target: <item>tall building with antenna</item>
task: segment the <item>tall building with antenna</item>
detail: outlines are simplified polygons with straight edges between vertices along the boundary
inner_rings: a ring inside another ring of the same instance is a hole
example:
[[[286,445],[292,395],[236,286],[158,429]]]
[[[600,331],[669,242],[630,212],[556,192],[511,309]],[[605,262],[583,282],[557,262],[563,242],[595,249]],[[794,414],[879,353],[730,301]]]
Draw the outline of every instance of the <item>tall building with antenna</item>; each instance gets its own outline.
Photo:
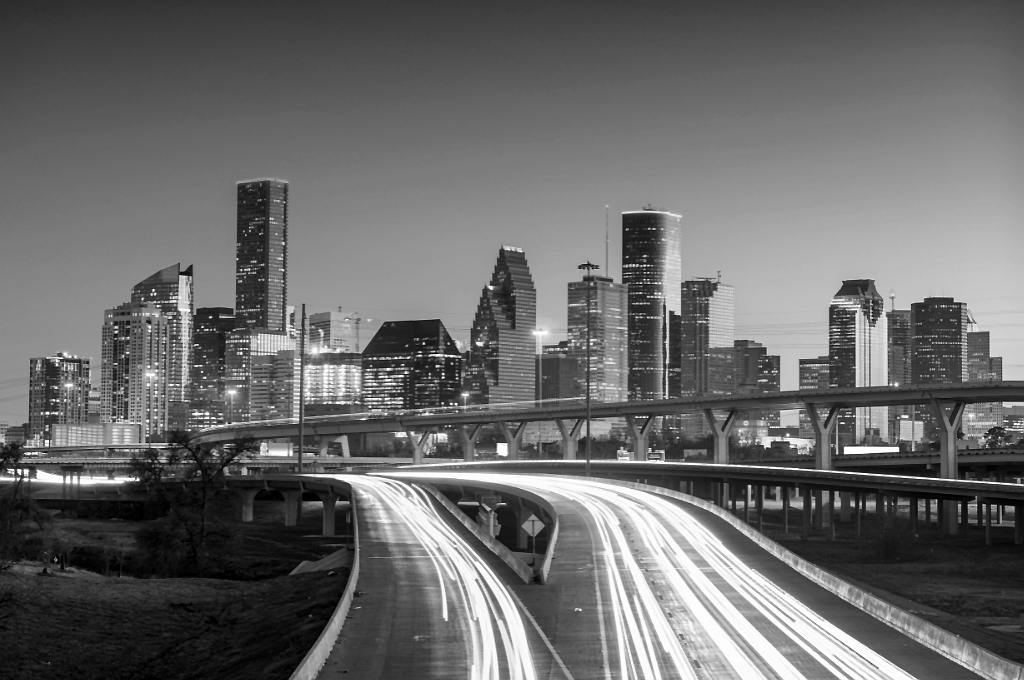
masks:
[[[622,282],[628,286],[628,360],[629,368],[628,387],[630,400],[666,399],[670,394],[671,335],[669,330],[678,319],[682,279],[682,237],[681,216],[648,206],[641,210],[622,213]]]

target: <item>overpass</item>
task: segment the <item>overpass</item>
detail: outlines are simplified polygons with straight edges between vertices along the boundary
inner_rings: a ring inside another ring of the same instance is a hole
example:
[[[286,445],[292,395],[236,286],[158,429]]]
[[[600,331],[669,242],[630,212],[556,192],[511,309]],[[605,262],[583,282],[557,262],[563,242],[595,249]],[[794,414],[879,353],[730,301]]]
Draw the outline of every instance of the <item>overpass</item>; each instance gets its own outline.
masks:
[[[1003,401],[1024,401],[1024,381],[953,384],[787,391],[760,395],[710,395],[659,400],[591,404],[591,419],[624,418],[634,446],[633,460],[646,460],[649,436],[659,417],[695,413],[704,415],[714,436],[714,463],[729,463],[728,437],[738,415],[743,411],[801,409],[807,412],[816,433],[815,467],[824,471],[834,467],[829,444],[842,409],[875,406],[915,405],[928,407],[941,425],[939,461],[941,478],[957,477],[956,435],[967,404]],[[531,422],[554,422],[561,433],[566,459],[576,459],[577,446],[588,412],[580,399],[569,402],[494,405],[412,411],[334,415],[305,418],[304,433],[326,450],[328,443],[341,435],[365,433],[405,432],[413,446],[415,463],[421,463],[427,435],[440,429],[456,429],[462,438],[465,461],[475,460],[475,445],[483,425],[497,424],[508,442],[510,460],[516,460],[525,425]],[[244,434],[261,439],[294,438],[300,435],[297,419],[232,423],[201,431],[198,438],[212,442],[226,442]]]

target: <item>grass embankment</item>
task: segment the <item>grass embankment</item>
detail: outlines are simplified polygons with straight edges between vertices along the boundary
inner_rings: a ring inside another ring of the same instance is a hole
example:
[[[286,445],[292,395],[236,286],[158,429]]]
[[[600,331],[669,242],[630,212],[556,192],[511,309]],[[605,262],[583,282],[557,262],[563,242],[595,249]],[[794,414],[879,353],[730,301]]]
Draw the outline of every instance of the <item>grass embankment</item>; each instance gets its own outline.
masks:
[[[0,594],[14,598],[0,607],[0,678],[21,680],[94,679],[287,678],[313,644],[339,601],[346,582],[347,569],[330,576],[325,572],[286,576],[300,561],[317,559],[345,546],[343,538],[320,538],[320,513],[311,507],[298,527],[283,527],[277,503],[257,503],[257,522],[237,526],[242,535],[241,571],[262,580],[118,578],[115,568],[110,577],[76,568],[50,576],[39,576],[43,563],[24,563],[0,577]],[[131,541],[131,535],[141,523],[110,521],[55,519],[55,527],[65,541],[92,546],[102,545],[114,554]]]
[[[1024,662],[1024,546],[1014,546],[1012,522],[993,528],[993,546],[985,546],[983,530],[973,523],[966,537],[939,538],[933,527],[927,528],[921,523],[916,534],[910,531],[906,506],[894,535],[884,536],[876,525],[870,507],[868,517],[863,521],[861,538],[856,539],[853,522],[837,524],[837,541],[828,541],[818,536],[802,542],[798,533],[781,534],[781,510],[765,513],[767,535],[804,558],[931,622],[1015,662]],[[791,532],[799,532],[800,518],[795,512],[790,519]],[[898,559],[893,556],[891,548],[894,540],[899,542]]]

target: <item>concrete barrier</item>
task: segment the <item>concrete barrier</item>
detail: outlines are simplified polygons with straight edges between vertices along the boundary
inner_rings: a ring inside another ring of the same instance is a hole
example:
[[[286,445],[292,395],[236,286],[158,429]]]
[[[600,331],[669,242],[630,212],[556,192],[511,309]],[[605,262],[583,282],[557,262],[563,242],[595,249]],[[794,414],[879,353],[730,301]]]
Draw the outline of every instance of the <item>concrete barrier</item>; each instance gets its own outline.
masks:
[[[516,572],[525,583],[532,583],[533,569],[514,554],[496,539],[485,531],[479,524],[468,517],[458,506],[453,503],[433,485],[422,483],[416,484],[435,497],[445,508],[492,552],[496,555],[507,565]]]
[[[314,680],[330,654],[340,634],[353,600],[360,569],[360,546],[355,498],[356,494],[353,490],[351,507],[354,542],[355,549],[348,580],[341,599],[320,635],[291,676],[289,680]]]
[[[674,498],[693,505],[718,516],[770,553],[815,583],[844,600],[916,641],[988,680],[1024,680],[1024,667],[983,648],[891,604],[843,580],[837,576],[807,561],[770,539],[727,511],[704,500],[668,489],[630,482],[605,479],[601,481]]]

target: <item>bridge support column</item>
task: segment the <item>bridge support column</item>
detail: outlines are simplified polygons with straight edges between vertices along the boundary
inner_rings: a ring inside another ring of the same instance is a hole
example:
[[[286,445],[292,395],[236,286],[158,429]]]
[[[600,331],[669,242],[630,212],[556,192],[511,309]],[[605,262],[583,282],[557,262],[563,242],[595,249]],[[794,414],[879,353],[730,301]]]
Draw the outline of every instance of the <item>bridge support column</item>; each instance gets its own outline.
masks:
[[[836,425],[840,407],[834,406],[829,407],[827,414],[820,410],[817,404],[808,403],[806,406],[807,414],[810,420],[816,436],[815,453],[815,468],[821,470],[832,470],[832,465],[830,443]]]
[[[504,421],[499,421],[498,424],[508,444],[508,460],[518,460],[519,456],[519,449],[527,422],[523,421],[516,425],[512,423]]]
[[[633,461],[643,461],[647,459],[648,445],[648,438],[651,430],[656,421],[655,416],[640,417],[642,422],[637,423],[637,416],[626,415],[627,431],[634,444]]]
[[[1024,505],[1018,503],[1014,505],[1014,544],[1019,545],[1024,544],[1024,522],[1022,522],[1022,514],[1024,514]]]
[[[918,499],[916,496],[909,499],[909,512],[912,532],[917,533],[918,527]]]
[[[711,409],[704,409],[704,415],[712,431],[714,443],[714,464],[729,464],[729,435],[738,412],[734,409],[729,411],[724,419],[719,423]]]
[[[840,520],[845,523],[850,521],[851,505],[851,493],[846,491],[840,493]]]
[[[434,429],[426,429],[418,438],[412,430],[406,430],[406,434],[413,448],[413,464],[417,465],[422,464],[424,455],[424,446],[429,436],[433,433]]]
[[[957,435],[966,404],[961,402],[954,402],[948,411],[945,406],[939,399],[932,399],[931,404],[933,412],[940,425],[938,429],[940,448],[940,478],[947,479],[958,479],[957,451],[956,447]],[[941,501],[944,505],[944,520],[947,524],[945,528],[950,535],[957,535],[956,509],[955,501]]]
[[[931,521],[931,498],[924,498],[925,506],[925,521],[926,527],[930,529]]]
[[[834,515],[835,509],[835,490],[828,490],[828,506],[826,510],[826,514],[828,529],[828,536],[830,541],[835,541],[835,529]]]
[[[960,523],[961,523],[963,536],[966,538],[969,533],[969,499],[963,499],[960,505],[960,510],[961,514]],[[979,501],[978,508],[979,520],[981,516],[981,505]]]
[[[260,489],[244,489],[241,494],[241,522],[252,522],[254,518],[254,500]]]
[[[782,498],[783,531],[783,533],[789,533],[789,520],[790,498],[790,489],[787,487],[780,487]]]
[[[992,546],[992,507],[991,503],[985,503],[985,546]],[[979,504],[979,515],[981,510],[980,503]]]
[[[859,491],[854,494],[855,514],[855,538],[859,539],[861,536],[861,529],[862,513],[861,504],[864,497]]]
[[[758,531],[763,533],[763,513],[764,487],[758,484],[755,488],[756,491],[755,504],[758,528]]]
[[[476,453],[475,449],[477,440],[483,426],[483,424],[472,424],[464,426],[457,426],[463,445],[463,457],[464,461],[469,462],[475,461]]]
[[[302,494],[302,490],[290,490],[288,491],[283,491],[285,515],[285,526],[296,526],[300,517],[300,510]]]
[[[322,536],[327,537],[331,537],[335,535],[335,507],[338,499],[338,495],[331,492],[323,492],[317,494],[323,505],[322,528]]]
[[[803,497],[803,515],[802,536],[802,540],[809,540],[812,519],[811,492],[806,487],[801,490]]]
[[[567,426],[565,420],[561,419],[554,419],[562,438],[563,448],[563,460],[576,460],[577,456],[578,442],[581,433],[581,429],[587,420],[580,418],[575,421],[572,425]]]

